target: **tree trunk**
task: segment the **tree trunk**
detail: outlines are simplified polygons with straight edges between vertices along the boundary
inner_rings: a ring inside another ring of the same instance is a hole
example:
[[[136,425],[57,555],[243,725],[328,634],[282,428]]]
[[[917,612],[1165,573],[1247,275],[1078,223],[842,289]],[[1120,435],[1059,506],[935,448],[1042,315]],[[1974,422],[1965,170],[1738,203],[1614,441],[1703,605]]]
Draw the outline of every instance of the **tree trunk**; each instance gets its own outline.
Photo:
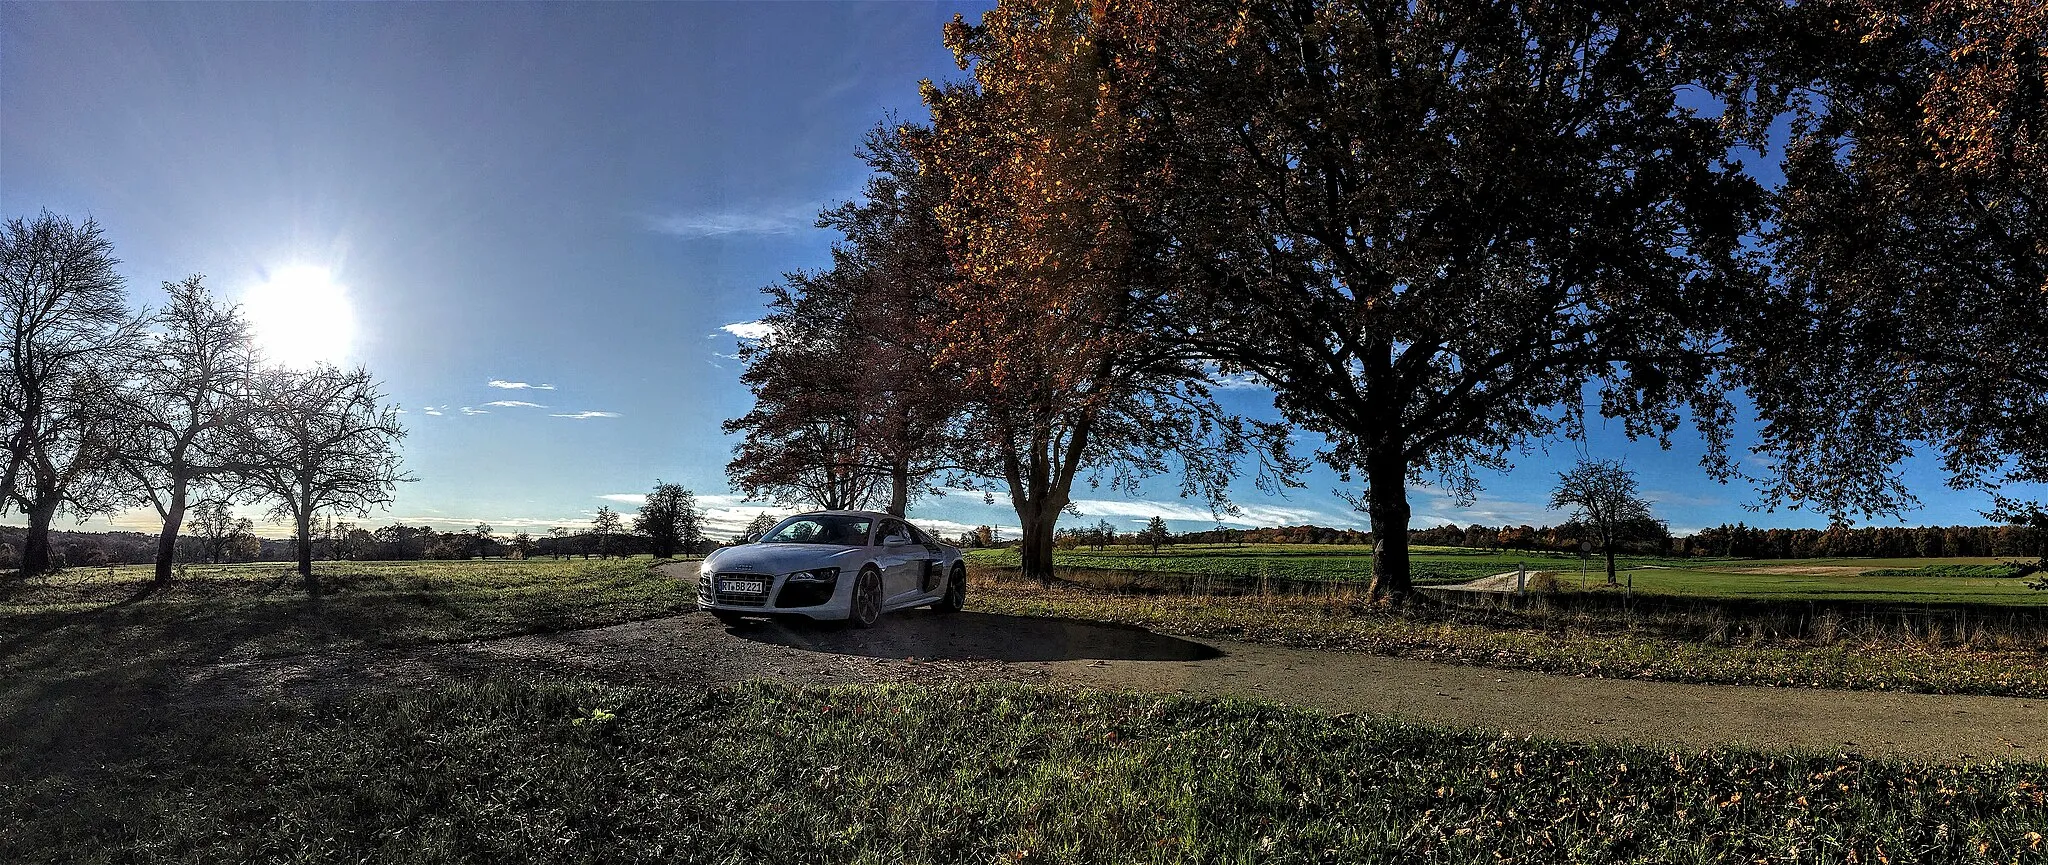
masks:
[[[899,460],[891,468],[891,499],[886,511],[891,515],[901,518],[906,516],[909,487],[909,469],[907,461]]]
[[[1406,492],[1406,463],[1398,448],[1387,446],[1371,450],[1367,456],[1368,514],[1373,538],[1373,556],[1369,596],[1373,601],[1400,604],[1407,600],[1411,591],[1411,570],[1409,552],[1409,531],[1411,511]]]
[[[186,509],[186,491],[183,482],[176,482],[169,494],[170,499],[158,540],[153,585],[159,588],[171,583],[177,541]]]
[[[20,573],[23,578],[41,575],[51,570],[50,528],[55,516],[60,499],[52,493],[43,496],[36,505],[28,510],[29,522],[20,564]]]
[[[1612,541],[1604,539],[1602,543],[1605,555],[1607,584],[1611,586],[1618,584],[1616,570],[1616,557]]]
[[[298,531],[296,540],[297,568],[307,592],[316,597],[319,593],[319,587],[312,570],[312,542],[310,532],[310,516],[301,515],[296,522]]]
[[[1019,545],[1023,574],[1042,583],[1050,583],[1054,577],[1053,561],[1054,535],[1059,509],[1046,507],[1042,501],[1019,509],[1022,535]]]

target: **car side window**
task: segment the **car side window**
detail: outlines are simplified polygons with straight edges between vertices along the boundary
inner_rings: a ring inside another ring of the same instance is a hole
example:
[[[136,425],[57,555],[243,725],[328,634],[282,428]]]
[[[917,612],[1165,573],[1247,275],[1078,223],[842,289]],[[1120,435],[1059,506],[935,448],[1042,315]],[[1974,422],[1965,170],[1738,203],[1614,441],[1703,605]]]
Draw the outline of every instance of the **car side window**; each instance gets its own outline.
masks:
[[[897,520],[886,520],[881,525],[878,535],[878,543],[885,543],[887,538],[899,536],[907,538],[911,536],[904,523]]]
[[[913,524],[906,524],[907,527],[914,542],[921,545],[930,546],[935,544],[934,540],[919,528]]]

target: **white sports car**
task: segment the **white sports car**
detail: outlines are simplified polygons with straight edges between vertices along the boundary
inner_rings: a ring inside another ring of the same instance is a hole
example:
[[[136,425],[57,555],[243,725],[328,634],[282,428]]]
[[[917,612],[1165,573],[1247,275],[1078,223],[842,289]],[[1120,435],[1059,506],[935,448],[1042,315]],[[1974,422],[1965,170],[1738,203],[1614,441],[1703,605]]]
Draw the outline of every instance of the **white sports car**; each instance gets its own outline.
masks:
[[[793,615],[819,620],[843,620],[857,627],[873,627],[885,612],[926,605],[942,612],[959,611],[965,604],[966,568],[958,548],[942,544],[900,518],[882,513],[859,511],[821,511],[792,516],[749,543],[718,549],[707,556],[700,565],[698,606],[730,624],[746,616]]]

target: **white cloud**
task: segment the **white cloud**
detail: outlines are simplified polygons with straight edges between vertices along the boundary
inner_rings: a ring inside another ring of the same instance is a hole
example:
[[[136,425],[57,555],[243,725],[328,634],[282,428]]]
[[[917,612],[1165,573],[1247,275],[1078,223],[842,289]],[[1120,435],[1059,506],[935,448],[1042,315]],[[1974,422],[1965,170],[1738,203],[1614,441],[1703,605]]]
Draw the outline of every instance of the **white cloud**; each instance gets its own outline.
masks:
[[[499,400],[486,403],[484,405],[499,407],[517,407],[546,408],[547,406],[531,402],[518,400]]]
[[[1477,524],[1493,526],[1516,525],[1552,525],[1563,522],[1568,516],[1567,512],[1553,510],[1540,504],[1493,499],[1482,499],[1468,507],[1459,507],[1449,495],[1433,491],[1416,491],[1411,497],[1415,514],[1414,523],[1419,527],[1430,525],[1466,525]]]
[[[1262,377],[1252,373],[1240,373],[1236,374],[1216,374],[1212,377],[1211,386],[1216,389],[1223,390],[1272,390],[1271,384]]]
[[[511,381],[499,379],[493,379],[488,382],[489,387],[504,389],[521,389],[552,390],[556,387],[551,384],[534,384],[518,381]]]
[[[757,502],[750,502],[735,494],[711,494],[697,496],[699,505],[705,512],[704,522],[707,535],[721,541],[736,535],[758,515],[768,513],[779,516],[795,513],[797,509],[778,507]]]
[[[621,413],[605,411],[582,411],[569,413],[554,413],[550,416],[571,419],[612,418],[621,417]]]
[[[473,408],[468,406],[463,406],[460,411],[467,416],[471,416],[492,413],[486,410]]]
[[[645,494],[637,494],[630,493],[626,494],[605,494],[597,496],[597,498],[619,503],[639,505],[644,503],[646,499]]]
[[[573,529],[587,528],[588,520],[576,518],[564,519],[548,519],[524,517],[479,517],[457,518],[434,516],[397,516],[391,518],[390,523],[417,526],[423,525],[445,530],[473,529],[479,522],[491,525],[495,533],[502,536],[524,531],[543,536],[548,529],[556,526]]]
[[[424,414],[431,416],[442,416],[443,414],[442,407],[427,407],[423,409]]]
[[[1159,516],[1170,521],[1257,527],[1312,524],[1336,527],[1364,525],[1360,515],[1334,513],[1315,509],[1267,505],[1239,504],[1237,514],[1214,515],[1207,507],[1183,502],[1156,502],[1109,500],[1077,500],[1073,504],[1088,521],[1107,517],[1146,520],[1153,516]]]
[[[645,221],[648,230],[685,239],[695,239],[735,235],[777,236],[815,227],[817,206],[808,204],[789,208],[752,211],[724,211],[702,210],[648,217]]]
[[[723,325],[720,329],[742,339],[755,340],[767,338],[772,332],[772,326],[764,321],[756,320],[752,321],[739,322]]]
[[[979,526],[946,520],[922,519],[912,517],[909,521],[942,541],[951,541],[963,534],[977,530]],[[1015,540],[1021,536],[1021,526],[991,525],[1000,539]]]

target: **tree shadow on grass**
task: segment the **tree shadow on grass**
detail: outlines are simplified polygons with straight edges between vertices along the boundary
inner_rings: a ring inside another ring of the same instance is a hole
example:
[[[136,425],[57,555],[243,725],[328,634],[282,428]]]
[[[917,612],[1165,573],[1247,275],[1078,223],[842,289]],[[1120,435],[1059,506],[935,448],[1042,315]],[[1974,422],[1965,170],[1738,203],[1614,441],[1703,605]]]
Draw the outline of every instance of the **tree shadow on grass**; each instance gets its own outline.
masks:
[[[748,640],[816,652],[877,658],[943,660],[990,660],[1012,662],[1091,660],[1201,661],[1220,657],[1223,652],[1211,646],[1134,627],[1056,618],[1015,616],[973,612],[941,614],[925,609],[887,614],[876,628],[861,630],[799,620],[777,620],[736,625],[732,633]]]
[[[247,683],[195,677],[195,671],[262,659],[296,656],[332,647],[363,648],[365,638],[439,614],[436,604],[414,597],[367,596],[322,599],[276,594],[257,584],[227,593],[203,583],[173,586],[144,598],[124,598],[98,607],[0,615],[0,762],[60,769],[69,762],[100,760],[123,751],[123,743],[155,729],[189,723],[189,716]]]

